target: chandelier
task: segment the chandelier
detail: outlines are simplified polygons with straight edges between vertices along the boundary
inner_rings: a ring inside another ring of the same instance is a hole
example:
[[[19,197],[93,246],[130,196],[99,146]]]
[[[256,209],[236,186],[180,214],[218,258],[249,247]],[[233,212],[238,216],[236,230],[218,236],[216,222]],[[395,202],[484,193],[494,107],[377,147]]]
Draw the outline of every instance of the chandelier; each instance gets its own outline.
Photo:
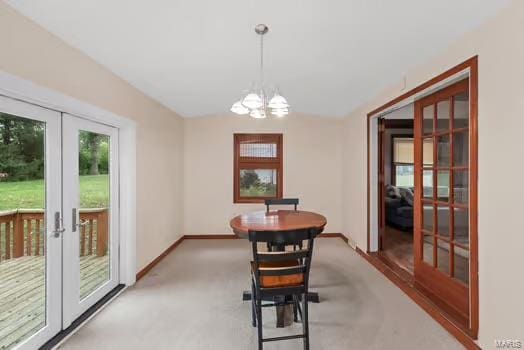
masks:
[[[246,93],[242,94],[241,99],[233,104],[230,111],[240,115],[248,115],[254,118],[261,119],[270,114],[276,117],[285,117],[289,112],[289,105],[286,99],[280,95],[278,89],[273,89],[272,94],[268,94],[269,90],[264,86],[263,55],[263,37],[269,30],[268,26],[264,24],[259,24],[255,27],[255,31],[260,37],[260,74],[259,81],[252,84],[251,88]],[[268,98],[272,95],[271,99]]]

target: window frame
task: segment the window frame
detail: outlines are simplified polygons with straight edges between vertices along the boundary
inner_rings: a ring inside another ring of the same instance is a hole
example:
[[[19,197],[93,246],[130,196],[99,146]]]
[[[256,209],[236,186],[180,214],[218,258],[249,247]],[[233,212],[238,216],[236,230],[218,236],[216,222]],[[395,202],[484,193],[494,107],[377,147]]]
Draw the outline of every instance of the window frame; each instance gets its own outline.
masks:
[[[283,133],[234,133],[234,165],[233,170],[234,174],[233,189],[233,203],[263,203],[267,199],[278,199],[283,198]],[[275,169],[277,172],[276,196],[254,197],[245,197],[240,195],[240,171],[243,169]],[[240,157],[240,145],[244,142],[249,139],[277,144],[277,155],[276,159],[247,157]]]
[[[391,134],[391,184],[396,187],[398,187],[396,183],[397,178],[396,174],[396,170],[397,166],[412,166],[414,170],[414,163],[407,163],[395,162],[395,139],[412,139],[412,140],[414,144],[414,134],[412,133],[407,133],[405,134]],[[413,187],[415,186],[410,186]]]

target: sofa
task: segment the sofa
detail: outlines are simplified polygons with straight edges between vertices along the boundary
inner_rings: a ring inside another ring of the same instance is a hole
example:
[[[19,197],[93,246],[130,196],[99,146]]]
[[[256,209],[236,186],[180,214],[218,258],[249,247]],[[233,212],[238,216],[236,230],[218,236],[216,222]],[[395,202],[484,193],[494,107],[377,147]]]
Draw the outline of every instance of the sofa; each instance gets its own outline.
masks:
[[[406,231],[412,230],[414,218],[413,215],[413,191],[409,188],[400,188],[390,185],[386,185],[385,198],[385,216],[386,224],[400,229]]]

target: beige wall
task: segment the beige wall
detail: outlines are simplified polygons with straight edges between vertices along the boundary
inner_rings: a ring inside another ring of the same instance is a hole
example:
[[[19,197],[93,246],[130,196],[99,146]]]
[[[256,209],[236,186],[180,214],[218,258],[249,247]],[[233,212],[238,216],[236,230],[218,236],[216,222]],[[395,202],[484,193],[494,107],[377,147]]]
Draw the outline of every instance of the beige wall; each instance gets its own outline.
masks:
[[[183,120],[177,115],[146,96],[80,52],[72,48],[29,20],[19,14],[3,2],[0,2],[0,70],[17,76],[132,119],[137,123],[137,269],[142,268],[164,251],[182,233],[183,221]]]
[[[524,278],[522,273],[524,238],[522,219],[524,191],[523,180],[524,167],[522,161],[524,154],[522,135],[524,128],[524,1],[514,1],[511,7],[459,41],[433,60],[408,74],[406,91],[394,87],[373,99],[370,103],[360,108],[345,119],[343,155],[343,163],[345,191],[342,216],[346,218],[343,224],[344,230],[349,233],[361,248],[366,248],[366,113],[438,74],[475,55],[479,56],[479,217],[479,258],[480,314],[479,343],[484,349],[492,348],[495,339],[524,339],[524,323],[521,318],[524,313]]]
[[[269,118],[265,120],[258,120],[229,114],[231,115],[187,119],[185,123],[185,227],[184,234],[216,234],[231,233],[228,219],[242,212],[265,209],[262,204],[233,204],[233,134],[237,132],[274,132],[283,133],[284,147],[284,197],[299,197],[301,202],[300,207],[305,210],[314,210],[324,214],[328,220],[327,232],[341,232],[341,194],[340,190],[341,174],[341,119],[323,118],[292,114],[282,119]]]

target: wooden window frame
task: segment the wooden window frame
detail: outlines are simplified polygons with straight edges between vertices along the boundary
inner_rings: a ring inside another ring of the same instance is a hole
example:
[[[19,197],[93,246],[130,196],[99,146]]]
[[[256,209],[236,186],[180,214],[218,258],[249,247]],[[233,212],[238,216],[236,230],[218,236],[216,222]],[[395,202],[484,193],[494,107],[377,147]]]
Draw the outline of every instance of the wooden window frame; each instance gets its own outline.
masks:
[[[234,133],[234,166],[233,199],[234,203],[263,203],[267,199],[279,199],[283,197],[283,133]],[[258,197],[242,197],[240,194],[240,169],[275,169],[277,172],[277,181],[276,196]],[[240,146],[242,142],[249,139],[264,141],[270,143],[275,143],[277,146],[277,156],[275,159],[267,158],[245,157],[240,157]]]
[[[398,187],[396,183],[396,167],[399,166],[413,166],[413,170],[414,168],[414,163],[405,163],[395,162],[395,139],[412,139],[414,143],[414,138],[413,133],[409,134],[391,134],[391,184],[396,187]]]
[[[430,79],[418,86],[380,106],[367,114],[367,128],[366,132],[367,146],[367,249],[366,254],[370,257],[374,257],[376,253],[370,252],[371,240],[371,187],[375,185],[371,180],[371,144],[370,135],[372,119],[378,117],[381,112],[438,84],[455,75],[465,71],[469,71],[470,88],[469,92],[470,104],[470,123],[469,127],[470,145],[470,172],[469,193],[470,210],[472,214],[469,218],[470,232],[470,290],[469,294],[470,310],[469,325],[465,328],[453,319],[448,317],[441,307],[432,310],[428,313],[436,320],[446,319],[446,322],[439,322],[460,341],[464,343],[472,343],[471,339],[477,339],[479,326],[479,291],[478,268],[478,55],[469,59]],[[413,294],[419,292],[415,287],[411,286]],[[435,302],[434,298],[430,298],[431,302]]]

